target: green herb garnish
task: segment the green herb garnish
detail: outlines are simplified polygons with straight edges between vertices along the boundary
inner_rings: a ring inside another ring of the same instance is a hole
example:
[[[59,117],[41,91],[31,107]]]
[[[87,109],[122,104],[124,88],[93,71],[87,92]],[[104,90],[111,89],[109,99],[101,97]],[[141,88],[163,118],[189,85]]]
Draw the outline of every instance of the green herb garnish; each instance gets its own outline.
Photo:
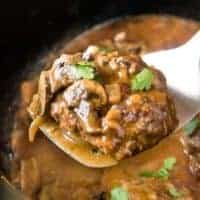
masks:
[[[161,168],[157,171],[144,171],[139,174],[141,176],[147,178],[153,178],[168,179],[169,177],[169,171],[168,171],[164,168],[163,167]]]
[[[133,91],[138,90],[142,91],[143,90],[149,90],[151,87],[153,79],[154,76],[152,71],[147,68],[144,68],[142,71],[132,78],[131,83],[131,88]]]
[[[109,199],[114,200],[128,200],[129,198],[128,197],[128,193],[124,188],[120,187],[116,187],[112,189],[110,193],[111,198]]]
[[[166,159],[165,159],[163,163],[163,165],[159,170],[155,171],[149,171],[147,170],[140,173],[139,175],[143,177],[149,178],[153,178],[168,179],[170,174],[169,172],[172,170],[176,162],[176,158],[174,157],[170,157]]]
[[[183,194],[177,190],[174,186],[171,186],[168,188],[168,192],[171,197],[176,198],[180,198]]]
[[[94,67],[94,63],[90,61],[81,61],[77,63],[76,66],[81,66]]]
[[[92,62],[88,62],[84,61],[86,62],[80,62],[76,64],[75,63],[76,74],[78,78],[89,79],[94,79],[95,75],[95,71],[94,64]]]
[[[170,157],[166,159],[165,159],[163,164],[165,169],[168,170],[172,170],[174,166],[176,163],[176,158],[174,157]]]
[[[154,177],[157,178],[164,179],[162,180],[167,180],[169,178],[169,174],[170,175],[168,170],[163,167],[161,168],[156,172],[155,173]]]
[[[111,52],[115,49],[108,47],[99,47],[99,51],[101,51],[107,53]]]
[[[148,178],[155,177],[155,171],[150,171],[146,170],[148,171],[142,171],[139,175],[143,177],[148,177],[146,178],[150,177]]]
[[[199,119],[195,118],[193,119],[187,123],[184,127],[184,131],[186,135],[191,135],[198,127],[200,123]]]

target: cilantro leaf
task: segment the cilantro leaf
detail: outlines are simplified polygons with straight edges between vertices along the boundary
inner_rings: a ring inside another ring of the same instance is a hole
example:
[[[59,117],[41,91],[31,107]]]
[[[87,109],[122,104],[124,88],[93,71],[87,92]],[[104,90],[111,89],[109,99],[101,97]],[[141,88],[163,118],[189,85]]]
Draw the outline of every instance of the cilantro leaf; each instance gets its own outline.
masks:
[[[172,170],[174,166],[176,163],[176,158],[174,157],[168,157],[168,158],[164,160],[164,164],[163,164],[165,169],[168,170]]]
[[[157,178],[164,179],[168,179],[169,175],[169,173],[166,169],[162,167],[163,168],[161,168],[157,171],[144,171],[140,173],[140,176],[148,178]]]
[[[79,66],[75,69],[77,69],[77,74],[79,78],[89,79],[93,79],[94,77],[94,69],[89,67],[83,66],[85,67],[81,66]]]
[[[108,47],[99,47],[99,51],[101,51],[107,53],[111,52],[115,49]]]
[[[155,177],[155,172],[153,171],[149,171],[145,170],[147,171],[142,171],[139,175],[143,177],[148,177],[146,178],[151,177]]]
[[[94,63],[90,61],[81,61],[76,64],[77,66],[81,66],[94,67]]]
[[[141,90],[139,91],[145,90],[149,90],[151,87],[153,79],[154,76],[152,71],[150,69],[146,68],[145,67],[142,71],[132,78],[131,83],[131,88],[133,91],[136,90]]]
[[[94,79],[95,75],[95,70],[94,66],[92,62],[80,62],[76,64],[75,65],[76,73],[78,78],[90,79]]]
[[[154,177],[167,180],[169,178],[169,174],[168,170],[163,167],[161,168],[155,173]]]
[[[129,198],[128,197],[128,193],[124,188],[120,187],[116,187],[112,189],[110,193],[111,199],[112,200],[128,200]]]
[[[171,170],[172,170],[176,162],[176,158],[174,157],[169,157],[164,160],[163,165],[159,170],[155,171],[144,171],[139,174],[140,176],[148,178],[150,177],[153,178],[157,178],[164,179],[164,180],[168,179],[170,175],[169,172]]]
[[[193,119],[187,123],[184,127],[184,130],[185,134],[189,136],[190,135],[194,132],[199,125],[200,123],[199,119],[195,118]]]
[[[174,186],[170,186],[168,189],[168,192],[170,196],[174,198],[178,198],[182,196],[182,193],[177,190]]]

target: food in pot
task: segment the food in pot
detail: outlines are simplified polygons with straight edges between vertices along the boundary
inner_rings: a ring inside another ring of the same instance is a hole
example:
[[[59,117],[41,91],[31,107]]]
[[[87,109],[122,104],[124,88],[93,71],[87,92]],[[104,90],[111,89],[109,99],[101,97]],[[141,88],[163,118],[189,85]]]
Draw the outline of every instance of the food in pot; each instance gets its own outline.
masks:
[[[20,99],[14,123],[14,127],[11,137],[11,141],[12,155],[10,165],[6,163],[4,166],[11,168],[9,178],[13,185],[18,188],[31,200],[120,200],[175,200],[199,200],[199,173],[200,169],[199,154],[200,150],[199,145],[200,137],[198,117],[196,118],[182,131],[171,134],[163,139],[151,148],[127,159],[122,159],[116,166],[98,169],[86,167],[73,159],[59,149],[39,131],[36,138],[32,137],[35,142],[29,142],[28,131],[32,120],[27,112],[27,108],[31,103],[33,95],[37,93],[38,85],[37,77],[32,80],[26,80],[21,83]],[[175,47],[183,43],[191,37],[199,28],[199,24],[195,22],[175,17],[163,16],[142,16],[140,17],[131,17],[117,21],[97,29],[94,29],[67,44],[63,50],[63,54],[72,54],[83,51],[89,46],[96,44],[103,50],[108,52],[116,48],[120,55],[129,54],[138,54],[155,50]],[[119,86],[113,85],[104,87],[104,83],[102,83],[98,77],[96,81],[102,85],[107,95],[112,90],[114,95],[119,90]],[[147,94],[152,93],[153,88],[151,84],[151,89],[143,91],[134,91],[130,90],[131,95],[126,92],[122,92],[129,97],[139,93],[139,97],[148,96]],[[57,104],[62,100],[62,93],[74,83],[70,83],[70,85],[58,91],[55,99],[50,96],[50,102]],[[119,96],[113,95],[107,96],[107,100],[121,105],[122,101],[121,98],[127,98],[121,95],[119,104]],[[43,110],[50,116],[50,107],[44,107],[52,103],[47,103],[42,109],[36,107],[35,109],[39,111]],[[47,67],[51,68],[52,62],[52,54],[48,59]],[[166,92],[165,88],[157,88],[156,92]],[[73,139],[77,142],[83,138],[74,136]],[[54,55],[54,60],[60,56]],[[37,123],[32,127],[38,128]],[[143,66],[139,72],[143,72]],[[123,91],[127,89],[127,87],[123,87]],[[122,106],[126,106],[124,100]],[[62,125],[64,130],[65,124]],[[107,111],[107,107],[103,108]]]
[[[48,116],[54,119],[62,130],[64,130],[63,134],[75,136],[88,143],[97,151],[99,150],[105,154],[111,155],[118,160],[125,158],[142,151],[154,145],[173,131],[178,123],[174,103],[167,90],[166,81],[162,73],[154,68],[146,65],[137,54],[119,51],[112,48],[91,45],[82,53],[68,54],[64,54],[55,60],[52,66],[49,70],[41,72],[38,84],[38,91],[34,96],[28,110],[33,120],[29,133],[29,140],[33,141],[41,120],[41,116]]]

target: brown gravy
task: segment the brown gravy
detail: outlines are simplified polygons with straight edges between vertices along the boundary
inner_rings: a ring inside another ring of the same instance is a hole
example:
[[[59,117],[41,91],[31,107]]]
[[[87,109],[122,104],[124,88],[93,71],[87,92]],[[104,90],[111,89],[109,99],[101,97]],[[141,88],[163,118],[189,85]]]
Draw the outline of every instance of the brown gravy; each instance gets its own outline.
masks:
[[[189,171],[188,158],[184,151],[185,147],[182,143],[184,137],[182,132],[176,133],[165,139],[153,148],[136,156],[120,162],[120,164],[114,167],[102,169],[94,169],[85,167],[70,158],[58,149],[41,134],[37,137],[35,142],[31,144],[28,141],[26,107],[35,89],[33,82],[27,81],[22,84],[22,98],[18,115],[17,127],[13,132],[12,145],[15,156],[13,163],[13,169],[11,175],[11,181],[32,199],[37,199],[41,200],[54,199],[87,200],[100,199],[105,192],[109,192],[112,187],[118,185],[125,185],[131,193],[131,199],[137,200],[172,199],[161,190],[165,184],[174,184],[176,187],[185,192],[185,197],[180,199],[199,199],[198,195],[199,191],[199,184]],[[144,43],[148,51],[150,51],[174,47],[184,42],[199,28],[199,24],[195,22],[174,17],[166,16],[141,16],[139,17],[130,17],[104,24],[88,31],[82,34],[67,44],[61,52],[68,52],[73,53],[81,50],[85,48],[90,44],[95,44],[104,39],[111,39],[117,32],[126,31],[129,40]],[[177,163],[167,183],[157,180],[141,180],[138,174],[143,170],[147,169],[156,170],[161,166],[164,159],[171,156],[176,157]],[[20,180],[23,176],[23,181]]]

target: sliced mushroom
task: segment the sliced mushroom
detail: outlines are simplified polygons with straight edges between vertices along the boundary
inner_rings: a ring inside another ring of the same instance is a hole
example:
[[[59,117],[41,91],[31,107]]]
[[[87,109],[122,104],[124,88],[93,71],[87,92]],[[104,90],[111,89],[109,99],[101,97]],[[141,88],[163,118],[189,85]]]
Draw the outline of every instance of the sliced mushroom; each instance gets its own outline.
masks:
[[[46,110],[47,105],[50,100],[52,96],[50,89],[50,86],[48,76],[48,71],[43,71],[40,76],[38,86],[38,93],[34,95],[31,103],[29,107],[28,106],[28,111],[31,116],[33,119],[37,116],[39,116],[44,115],[44,114]]]
[[[45,113],[47,105],[50,100],[52,96],[51,89],[49,81],[49,76],[48,71],[43,71],[40,76],[38,88],[38,93],[40,101],[40,106],[41,112],[40,110],[40,115],[43,115]]]
[[[115,130],[115,131],[118,135],[119,137],[123,137],[125,134],[124,130],[120,124],[121,120],[121,111],[118,106],[114,106],[116,105],[112,106],[110,110],[108,112],[103,120],[103,128],[104,132],[107,132],[109,130]]]
[[[88,92],[84,85],[82,81],[79,81],[70,86],[66,89],[63,95],[64,99],[66,102],[68,107],[74,107],[78,106],[81,100],[83,99],[87,99],[88,95]]]
[[[77,53],[79,54],[71,55],[67,55],[65,54],[63,55],[54,62],[53,66],[50,70],[49,72],[49,76],[51,88],[51,92],[53,93],[63,87],[66,87],[75,80],[78,80],[79,78],[77,75],[74,65],[80,61],[81,61],[81,54]]]
[[[120,32],[116,34],[114,38],[115,43],[116,42],[120,42],[126,40],[127,36],[127,33],[125,32]]]
[[[78,106],[80,102],[82,99],[86,99],[85,100],[91,97],[91,101],[95,107],[99,107],[106,104],[107,100],[106,92],[105,91],[102,85],[95,81],[91,80],[80,80],[78,81],[69,87],[68,87],[64,93],[64,98],[68,106],[73,107]]]
[[[81,120],[83,126],[86,132],[91,133],[97,133],[101,131],[100,122],[100,121],[97,116],[96,112],[95,112],[91,103],[84,100],[82,100],[79,105],[78,108],[75,108],[75,111]]]
[[[112,84],[109,84],[105,86],[107,94],[108,94],[108,97],[109,103],[114,104],[119,103],[121,99],[121,95],[122,97],[121,92],[120,85],[116,83]]]
[[[29,130],[29,141],[32,142],[34,141],[35,137],[38,132],[40,126],[43,122],[43,120],[44,118],[40,116],[38,116],[34,119],[33,120],[30,125]]]
[[[86,131],[90,133],[97,133],[101,131],[100,124],[100,122],[97,116],[96,110],[95,109],[101,106],[106,104],[107,100],[107,97],[104,89],[98,82],[90,80],[80,80],[75,83],[66,89],[66,90],[63,95],[64,99],[69,107],[75,108],[74,110],[77,114],[80,119],[82,126],[85,130]]]
[[[33,119],[37,117],[37,116],[41,114],[41,110],[40,99],[38,94],[35,94],[32,99],[32,101],[27,110],[30,115]]]
[[[96,46],[92,45],[88,47],[83,54],[83,59],[87,60],[91,60],[89,59],[94,58],[95,55],[99,52],[99,48]]]
[[[67,89],[64,93],[64,98],[67,103],[67,105],[73,107],[77,107],[75,111],[78,115],[82,122],[83,126],[87,132],[94,133],[100,132],[100,123],[96,115],[96,111],[93,109],[105,104],[107,101],[107,97],[104,89],[98,82],[89,80],[80,80],[75,83]],[[47,104],[51,97],[50,87],[48,83],[48,73],[46,72],[42,72],[40,77],[38,95],[36,95],[29,109],[29,113],[30,113],[34,120],[31,124],[29,131],[29,138],[32,142],[34,139],[41,121],[40,118],[45,112]],[[79,106],[80,100],[92,97],[91,103],[82,102]]]

